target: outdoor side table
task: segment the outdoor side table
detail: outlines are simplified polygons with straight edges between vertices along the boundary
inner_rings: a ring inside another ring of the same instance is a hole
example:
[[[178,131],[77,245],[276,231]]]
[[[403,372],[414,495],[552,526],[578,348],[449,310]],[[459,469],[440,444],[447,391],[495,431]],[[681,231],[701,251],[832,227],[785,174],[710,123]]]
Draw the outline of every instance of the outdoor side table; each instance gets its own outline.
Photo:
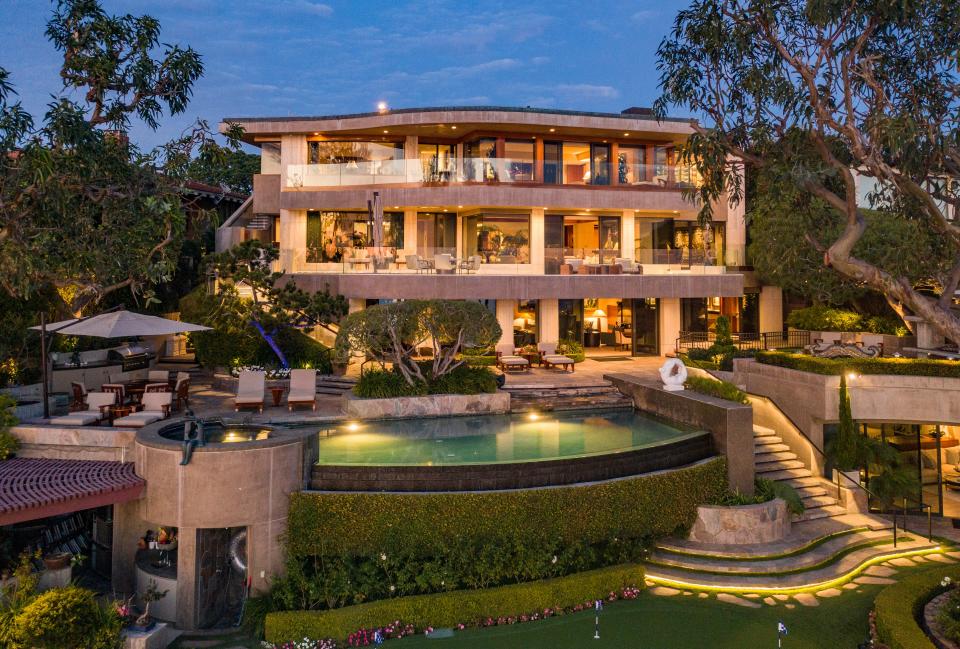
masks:
[[[284,386],[273,386],[269,388],[272,395],[273,406],[278,408],[281,404],[281,399],[286,389]]]

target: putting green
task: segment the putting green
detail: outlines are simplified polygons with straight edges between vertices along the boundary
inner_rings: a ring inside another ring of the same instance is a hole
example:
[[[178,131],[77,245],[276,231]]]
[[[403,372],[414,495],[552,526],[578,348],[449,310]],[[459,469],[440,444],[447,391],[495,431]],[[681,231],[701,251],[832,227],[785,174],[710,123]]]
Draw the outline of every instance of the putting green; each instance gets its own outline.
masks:
[[[602,613],[600,639],[594,640],[593,613],[582,613],[515,625],[462,631],[447,639],[432,639],[421,636],[396,641],[397,649],[427,647],[438,649],[578,649],[586,647],[600,649],[700,649],[707,647],[730,649],[777,648],[777,622],[782,621],[790,631],[783,641],[783,649],[854,649],[867,638],[867,615],[882,585],[864,585],[836,597],[818,598],[816,607],[803,606],[794,599],[771,606],[749,608],[719,601],[713,597],[702,599],[694,595],[656,596],[645,592],[638,599],[609,604]]]

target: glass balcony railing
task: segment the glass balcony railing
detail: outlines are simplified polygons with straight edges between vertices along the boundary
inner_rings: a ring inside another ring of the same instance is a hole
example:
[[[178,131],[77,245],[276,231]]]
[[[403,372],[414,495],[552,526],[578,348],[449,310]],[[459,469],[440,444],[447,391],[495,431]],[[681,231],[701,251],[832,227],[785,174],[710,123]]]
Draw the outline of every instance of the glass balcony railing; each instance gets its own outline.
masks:
[[[535,271],[530,263],[524,263],[517,259],[488,254],[458,254],[454,247],[420,247],[415,252],[386,246],[381,248],[370,247],[360,248],[349,247],[332,249],[282,250],[274,269],[289,272],[310,272],[348,274],[389,274],[393,273],[410,274],[492,274],[531,274]]]
[[[414,158],[322,164],[292,164],[286,166],[286,187],[290,189],[385,185],[398,184],[497,183],[542,183],[543,179],[537,177],[537,164],[529,159],[495,158],[464,158],[456,164],[452,160],[440,168],[431,161]],[[699,176],[693,167],[677,165],[618,164],[613,167],[612,174],[602,176],[603,183],[592,181],[590,174],[578,165],[570,165],[560,177],[554,169],[548,176],[562,181],[557,185],[593,185],[608,186],[612,183],[623,186],[652,187],[674,189],[691,188],[700,184]]]

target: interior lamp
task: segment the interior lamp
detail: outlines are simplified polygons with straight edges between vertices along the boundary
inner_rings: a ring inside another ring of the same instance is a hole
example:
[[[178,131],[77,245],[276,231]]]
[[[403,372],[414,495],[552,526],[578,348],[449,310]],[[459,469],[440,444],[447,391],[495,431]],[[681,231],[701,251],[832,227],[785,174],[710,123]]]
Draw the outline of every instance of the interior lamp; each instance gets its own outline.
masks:
[[[602,309],[598,308],[594,311],[593,316],[596,318],[607,317],[607,315]]]
[[[519,317],[513,321],[513,329],[524,329],[526,325],[526,321],[525,318]]]

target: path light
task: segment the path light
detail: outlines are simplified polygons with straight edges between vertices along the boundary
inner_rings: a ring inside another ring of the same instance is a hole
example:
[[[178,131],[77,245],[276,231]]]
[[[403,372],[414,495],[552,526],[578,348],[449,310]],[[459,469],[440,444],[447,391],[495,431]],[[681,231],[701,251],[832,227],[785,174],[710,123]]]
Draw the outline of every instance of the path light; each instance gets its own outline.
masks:
[[[849,372],[847,375],[847,380],[852,381],[858,378],[857,374],[853,372]]]
[[[347,424],[347,429],[352,432],[358,431],[360,427],[358,423],[354,422],[351,422]]]
[[[536,421],[540,418],[539,414],[535,412],[532,412],[528,414],[527,419],[530,421]]]
[[[388,110],[388,106],[386,102],[385,101],[381,101],[377,103],[377,110],[380,112],[385,112]]]

